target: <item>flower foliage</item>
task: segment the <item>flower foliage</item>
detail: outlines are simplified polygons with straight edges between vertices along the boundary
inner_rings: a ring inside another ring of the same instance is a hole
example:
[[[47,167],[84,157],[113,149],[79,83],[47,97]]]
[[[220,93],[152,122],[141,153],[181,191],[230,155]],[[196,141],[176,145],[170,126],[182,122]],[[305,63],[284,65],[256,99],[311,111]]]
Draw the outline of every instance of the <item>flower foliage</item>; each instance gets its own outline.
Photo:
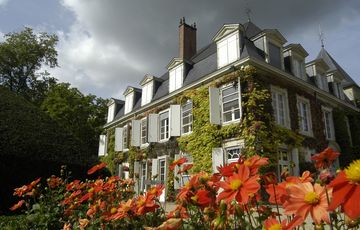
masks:
[[[77,180],[70,181],[64,177],[50,176],[43,187],[40,178],[15,190],[14,194],[21,199],[10,210],[16,210],[24,207],[28,209],[26,213],[28,217],[39,213],[43,215],[51,213],[52,219],[44,224],[41,228],[86,229],[197,229],[295,229],[302,225],[306,229],[311,226],[309,219],[320,229],[327,225],[334,229],[343,229],[349,227],[359,227],[360,217],[360,210],[357,200],[360,195],[360,160],[356,160],[343,170],[334,175],[330,169],[331,164],[327,163],[318,168],[322,170],[315,176],[306,171],[299,176],[284,175],[280,179],[272,171],[260,176],[261,168],[269,164],[268,159],[257,155],[247,158],[242,157],[236,162],[218,167],[218,172],[211,174],[204,172],[196,173],[180,189],[176,197],[177,205],[174,210],[166,213],[158,199],[164,191],[165,186],[160,184],[150,188],[143,194],[134,194],[134,181],[130,179],[122,179],[116,176],[83,181]],[[171,163],[172,170],[177,167],[179,176],[191,168],[186,163],[186,159],[179,159]],[[99,164],[89,170],[89,174],[101,169],[106,164]],[[319,158],[314,158],[316,165]],[[326,149],[327,154],[333,150]],[[48,208],[55,204],[56,208]]]

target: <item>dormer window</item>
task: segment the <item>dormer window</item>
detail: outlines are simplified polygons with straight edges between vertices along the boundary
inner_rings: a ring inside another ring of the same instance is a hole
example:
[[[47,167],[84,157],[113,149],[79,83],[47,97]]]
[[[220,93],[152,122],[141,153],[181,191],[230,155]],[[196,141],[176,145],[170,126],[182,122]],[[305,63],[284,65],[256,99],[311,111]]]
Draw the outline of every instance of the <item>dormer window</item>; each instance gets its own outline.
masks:
[[[274,66],[280,68],[282,68],[281,52],[281,48],[280,47],[276,45],[271,42],[269,42],[269,48],[268,46],[269,52],[269,63]]]
[[[126,114],[132,111],[134,102],[134,94],[133,92],[128,94],[125,97],[125,109],[124,113]]]
[[[318,87],[319,88],[325,91],[329,92],[328,81],[326,75],[326,70],[330,67],[321,59],[315,59],[315,60],[310,62],[306,64],[306,73],[311,77],[313,77],[315,82]]]
[[[151,102],[153,95],[153,81],[151,81],[149,82],[144,85],[143,84],[142,93],[142,99],[141,104],[142,106],[147,104]]]
[[[292,68],[294,76],[299,77],[297,78],[305,79],[305,74],[304,72],[305,68],[304,64],[304,60],[298,59],[300,58],[293,57],[293,61],[292,65],[293,64]]]
[[[285,70],[289,72],[294,75],[294,76],[304,80],[308,80],[307,79],[305,68],[305,59],[308,55],[307,51],[299,44],[289,44],[288,46],[284,47],[284,54],[283,52],[284,58],[284,64]]]
[[[229,64],[239,59],[240,54],[239,56],[240,51],[239,46],[239,33],[237,30],[236,32],[228,36],[217,42],[217,50],[218,64],[218,68],[220,68]]]
[[[334,95],[335,96],[341,99],[344,99],[344,94],[343,87],[341,83],[342,79],[343,80],[342,76],[335,71],[331,72],[327,75],[327,80],[330,84],[329,83],[330,89],[330,90]]]
[[[112,103],[112,104],[108,106],[108,110],[107,123],[111,122],[112,121],[113,121],[115,114],[115,103]]]
[[[183,64],[180,64],[169,71],[169,92],[172,92],[182,87],[183,80],[183,76],[184,72]]]

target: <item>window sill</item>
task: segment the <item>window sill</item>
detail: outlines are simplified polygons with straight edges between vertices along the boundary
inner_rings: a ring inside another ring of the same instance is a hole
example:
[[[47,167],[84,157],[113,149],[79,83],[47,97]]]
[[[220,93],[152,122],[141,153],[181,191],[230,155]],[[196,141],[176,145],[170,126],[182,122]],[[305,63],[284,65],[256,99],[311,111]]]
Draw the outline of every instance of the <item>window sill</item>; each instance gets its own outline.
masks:
[[[189,135],[193,133],[193,131],[185,133],[181,133],[181,136],[185,136]]]
[[[299,131],[300,134],[310,137],[314,137],[313,134],[313,132],[309,132]]]
[[[233,124],[240,123],[241,120],[239,119],[230,121],[224,122],[222,122],[222,126],[225,126]]]
[[[169,141],[170,138],[166,138],[168,139],[163,139],[158,141],[158,143],[164,143],[168,141]]]
[[[146,144],[141,144],[140,147],[140,149],[143,149],[148,147],[149,145],[149,143],[144,143]]]

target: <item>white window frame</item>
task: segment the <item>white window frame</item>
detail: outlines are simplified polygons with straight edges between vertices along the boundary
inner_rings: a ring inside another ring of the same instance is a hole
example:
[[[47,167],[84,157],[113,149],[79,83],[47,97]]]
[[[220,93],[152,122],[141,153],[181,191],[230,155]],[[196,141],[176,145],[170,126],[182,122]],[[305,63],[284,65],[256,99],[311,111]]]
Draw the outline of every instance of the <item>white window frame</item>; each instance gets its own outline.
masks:
[[[129,127],[130,126],[127,125],[123,126],[123,134],[122,138],[123,138],[122,142],[123,148],[123,152],[128,151],[129,149]]]
[[[166,185],[167,175],[167,171],[166,156],[163,156],[158,158],[158,176],[159,174],[158,179],[160,184]],[[162,168],[161,163],[164,162],[164,180],[161,180],[162,175],[161,170]]]
[[[184,167],[190,164],[193,164],[193,159],[191,155],[185,152],[181,152],[180,155],[181,158],[185,157],[187,160],[187,162],[186,162],[181,166]],[[184,186],[185,186],[186,183],[190,180],[191,176],[190,174],[185,174],[185,172],[181,174],[180,183],[181,187]]]
[[[143,106],[151,102],[153,95],[153,81],[151,81],[149,82],[144,85],[143,85],[142,89],[142,93],[141,106]]]
[[[333,117],[332,108],[322,106],[323,119],[324,125],[324,132],[327,140],[335,140],[335,135],[334,124]],[[326,114],[329,114],[329,120],[327,120]]]
[[[239,31],[235,31],[235,32],[228,35],[222,39],[217,42],[217,58],[218,68],[220,68],[228,65],[238,60],[239,60],[240,54],[240,36]],[[229,50],[230,42],[233,42],[233,39],[235,39],[235,45],[236,53],[236,57],[234,58],[229,57]],[[221,54],[220,49],[224,49],[223,51],[225,52],[226,60],[222,61],[221,59],[220,52]]]
[[[297,106],[299,122],[299,133],[305,135],[313,137],[312,124],[311,107],[310,102],[309,100],[303,97],[297,95]],[[306,118],[307,122],[308,130],[304,130],[304,126],[302,125],[303,119],[302,120],[303,114],[303,107],[299,106],[302,104],[304,104],[305,105],[307,109]]]
[[[291,154],[287,147],[281,147],[277,153],[277,158],[278,162],[277,166],[278,178],[280,182],[281,180],[281,174],[283,170],[283,168],[287,168],[289,173],[291,174],[292,173],[291,166]],[[284,157],[285,154],[287,159],[287,161]]]
[[[142,147],[146,147],[148,144],[147,140],[148,136],[148,121],[147,117],[140,119],[141,124],[140,122],[140,146]],[[146,124],[145,137],[143,134],[143,122],[147,123]],[[143,142],[143,139],[145,139],[145,142]]]
[[[271,85],[272,105],[274,112],[274,116],[275,122],[279,125],[290,129],[290,117],[289,110],[288,95],[287,90],[273,85]],[[278,105],[278,95],[282,95],[284,100],[283,102],[284,118],[284,124],[281,124],[280,122],[279,111],[280,109]],[[274,92],[276,95],[276,103],[274,100]]]
[[[303,59],[298,56],[294,55],[292,56],[293,62],[293,72],[294,76],[295,76],[301,79],[306,80],[305,69],[305,63]],[[295,65],[295,63],[296,61],[297,65]]]
[[[140,191],[145,192],[147,190],[147,186],[145,182],[148,180],[148,173],[149,169],[148,162],[146,161],[142,161],[141,164],[141,175],[140,179],[141,177],[141,182]],[[144,164],[145,166],[145,171],[144,168]]]
[[[234,83],[235,82],[224,85],[220,88],[220,95],[221,113],[221,118],[222,124],[228,124],[241,121],[240,120],[242,115],[241,98],[240,81],[237,81],[237,88],[238,98],[236,99],[232,99],[231,101],[238,100],[239,112],[239,118],[236,119],[235,116],[235,109],[232,109],[231,112],[232,119],[228,121],[224,121],[224,106],[223,95],[223,91],[229,88],[234,87]],[[227,101],[227,103],[230,102],[230,101]],[[227,96],[229,96],[228,94]]]
[[[134,102],[134,92],[132,92],[125,96],[125,109],[124,114],[126,114],[132,111]]]
[[[170,119],[171,119],[170,115],[170,111],[171,110],[167,109],[165,110],[164,110],[160,112],[159,113],[159,130],[158,134],[159,134],[158,138],[159,142],[165,142],[169,140],[170,136]],[[167,124],[168,129],[167,130],[167,136],[165,132],[165,138],[161,139],[161,133],[162,135],[161,129],[162,125],[161,122],[162,120],[160,118],[161,114],[165,113],[168,113],[168,120],[166,125],[165,123],[165,128]]]
[[[184,75],[184,65],[182,64],[180,64],[176,66],[169,71],[169,93],[170,93],[176,90],[181,88],[183,83]]]
[[[226,164],[231,164],[229,163],[237,162],[241,156],[242,148],[242,146],[241,145],[238,145],[234,146],[225,148],[225,160]],[[228,151],[237,151],[238,149],[238,153],[234,153],[234,154],[238,154],[239,157],[237,158],[233,158],[229,159],[229,156],[230,152]]]
[[[192,110],[193,104],[191,100],[188,100],[185,104],[181,106],[181,133],[182,135],[186,135],[192,133],[193,127],[193,117]],[[183,122],[184,118],[185,118],[188,117],[190,121],[189,123],[185,124]],[[185,107],[190,104],[191,105],[190,109],[184,110]],[[189,127],[188,132],[185,132],[184,129],[185,127]],[[191,112],[188,115],[184,116],[184,113],[188,113],[186,112]]]
[[[115,114],[115,103],[111,104],[108,108],[108,110],[107,123],[108,123],[114,120]]]

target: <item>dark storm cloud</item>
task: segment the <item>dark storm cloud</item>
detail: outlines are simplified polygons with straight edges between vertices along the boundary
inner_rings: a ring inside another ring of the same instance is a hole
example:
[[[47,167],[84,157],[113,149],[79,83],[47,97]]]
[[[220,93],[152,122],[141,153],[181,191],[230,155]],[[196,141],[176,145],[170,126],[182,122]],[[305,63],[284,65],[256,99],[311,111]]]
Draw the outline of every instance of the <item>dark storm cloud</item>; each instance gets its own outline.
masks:
[[[355,0],[349,1],[333,1],[329,0],[307,1],[276,0],[272,1],[212,1],[207,0],[191,1],[177,1],[161,0],[141,1],[137,0],[125,1],[112,0],[102,1],[63,0],[63,4],[73,12],[77,20],[72,27],[71,32],[64,35],[61,56],[63,63],[62,67],[70,73],[77,69],[77,74],[81,73],[81,77],[74,78],[79,87],[102,96],[121,95],[127,84],[137,86],[142,77],[147,73],[159,75],[166,71],[165,67],[171,59],[178,55],[178,25],[180,17],[185,16],[188,23],[196,22],[198,29],[198,48],[208,44],[213,36],[224,23],[244,22],[247,20],[245,9],[246,4],[251,10],[251,20],[261,28],[276,28],[286,37],[289,42],[302,43],[314,57],[320,47],[317,36],[318,25],[321,24],[324,31],[330,35],[340,30],[345,21],[353,22],[360,19],[360,2]],[[76,49],[77,55],[68,55]],[[66,65],[73,65],[70,70]],[[354,32],[354,37],[359,35]]]

